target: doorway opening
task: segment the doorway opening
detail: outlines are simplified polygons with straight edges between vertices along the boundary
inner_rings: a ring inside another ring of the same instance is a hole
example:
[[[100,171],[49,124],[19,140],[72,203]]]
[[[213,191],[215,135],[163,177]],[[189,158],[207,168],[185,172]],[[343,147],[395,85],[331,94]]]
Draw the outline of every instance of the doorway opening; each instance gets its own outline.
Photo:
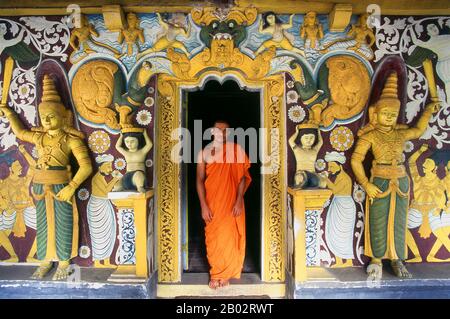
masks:
[[[195,92],[184,92],[182,124],[191,132],[191,162],[182,164],[182,190],[181,194],[182,222],[182,255],[183,269],[185,273],[209,273],[209,267],[206,255],[204,224],[201,215],[200,204],[196,189],[196,168],[193,139],[194,135],[194,120],[202,120],[202,135],[204,130],[213,126],[215,121],[219,119],[229,121],[231,128],[256,129],[258,140],[255,145],[250,145],[249,137],[246,135],[244,149],[249,157],[250,147],[258,149],[255,155],[259,154],[259,129],[261,124],[260,93],[242,90],[234,80],[228,80],[221,84],[215,80],[210,80],[205,85],[203,89]],[[262,192],[260,171],[261,165],[258,155],[249,159],[257,162],[252,162],[249,172],[252,178],[252,182],[246,192],[244,197],[246,212],[246,251],[243,273],[261,273],[261,258]],[[204,147],[211,141],[207,140],[202,142]]]

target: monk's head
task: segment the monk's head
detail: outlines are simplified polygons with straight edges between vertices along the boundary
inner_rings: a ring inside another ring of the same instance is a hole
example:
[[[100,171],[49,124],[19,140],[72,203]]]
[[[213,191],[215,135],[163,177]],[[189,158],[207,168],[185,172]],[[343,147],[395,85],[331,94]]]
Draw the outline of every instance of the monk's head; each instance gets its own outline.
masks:
[[[227,129],[231,127],[230,126],[228,122],[224,120],[216,120],[212,129],[211,128],[211,132],[214,137],[214,141],[224,143],[227,141],[227,137],[229,133]]]

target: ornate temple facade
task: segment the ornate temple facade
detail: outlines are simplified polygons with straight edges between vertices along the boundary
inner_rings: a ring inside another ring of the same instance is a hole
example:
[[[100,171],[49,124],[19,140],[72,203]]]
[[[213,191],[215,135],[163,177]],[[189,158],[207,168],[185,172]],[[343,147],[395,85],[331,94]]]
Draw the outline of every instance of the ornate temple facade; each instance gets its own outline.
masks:
[[[276,1],[154,1],[147,6],[128,1],[112,5],[108,1],[48,2],[19,1],[0,3],[0,195],[0,268],[32,269],[21,278],[0,275],[0,285],[14,279],[35,282],[97,282],[109,297],[113,286],[119,283],[144,289],[146,297],[265,295],[278,298],[300,298],[314,295],[312,286],[340,288],[336,282],[351,277],[363,284],[368,276],[372,285],[403,285],[395,276],[415,280],[415,271],[430,270],[430,279],[450,263],[450,9],[448,1],[391,1]],[[195,139],[194,120],[203,120],[203,131],[224,117],[232,127],[255,128],[256,139],[244,148],[256,147],[251,186],[245,199],[247,219],[247,256],[242,279],[221,290],[209,290],[203,229],[193,178],[196,172],[188,154]],[[392,272],[381,271],[381,259],[391,260]],[[315,136],[314,144],[307,148],[303,134]]]

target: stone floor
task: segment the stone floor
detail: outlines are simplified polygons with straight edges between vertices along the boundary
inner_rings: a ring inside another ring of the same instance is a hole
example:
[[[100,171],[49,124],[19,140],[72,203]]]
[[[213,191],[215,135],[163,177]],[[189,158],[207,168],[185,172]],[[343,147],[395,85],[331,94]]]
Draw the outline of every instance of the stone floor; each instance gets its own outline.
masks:
[[[450,263],[435,263],[433,264],[411,264],[407,267],[413,275],[413,279],[399,279],[393,275],[388,264],[384,268],[383,280],[375,283],[368,282],[363,268],[356,267],[335,269],[329,268],[308,268],[308,282],[294,287],[288,274],[286,293],[292,297],[299,299],[402,299],[421,298],[450,299]],[[156,298],[156,275],[146,282],[138,283],[132,280],[118,283],[107,281],[114,270],[110,269],[78,268],[69,281],[51,281],[54,269],[41,281],[29,280],[37,265],[11,264],[0,264],[0,299],[26,299],[30,298],[37,299],[49,298],[54,299],[75,299],[79,298],[88,299],[106,298],[113,299],[139,299]],[[231,285],[222,298],[268,298],[272,288],[266,283],[262,283],[258,274],[243,274],[241,280],[232,280]],[[177,295],[186,298],[197,298],[191,293],[205,289],[205,294],[196,297],[216,298],[207,287],[208,277],[207,273],[197,274],[191,273],[182,275],[182,282],[178,284],[159,286],[168,293],[175,289],[189,293]],[[280,284],[271,286],[281,291]]]
[[[55,271],[55,268],[47,274],[42,281],[32,280],[29,279],[38,266],[34,265],[20,265],[18,264],[8,265],[4,263],[0,267],[0,299],[101,299],[145,299],[155,297],[150,288],[150,281],[139,283],[132,282],[112,283],[107,281],[114,269],[78,268],[68,281],[52,281],[52,277]]]
[[[450,263],[434,263],[432,264],[411,264],[407,265],[408,269],[413,276],[413,279],[398,279],[392,272],[388,264],[384,265],[383,274],[383,278],[378,282],[369,282],[363,268],[358,267],[348,268],[308,268],[308,282],[296,286],[294,294],[294,298],[299,299],[358,299],[365,298],[376,299],[380,298],[385,299],[423,298],[444,299],[450,299]]]

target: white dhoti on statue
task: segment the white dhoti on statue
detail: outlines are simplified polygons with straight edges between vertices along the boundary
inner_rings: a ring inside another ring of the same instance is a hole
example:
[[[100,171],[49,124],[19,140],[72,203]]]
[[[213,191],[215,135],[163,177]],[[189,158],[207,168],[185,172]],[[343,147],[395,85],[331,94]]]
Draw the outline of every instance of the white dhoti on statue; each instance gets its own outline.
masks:
[[[351,196],[335,196],[330,204],[327,215],[325,229],[325,239],[328,247],[334,255],[343,259],[353,259],[354,257],[353,247],[354,229],[356,218],[356,206]]]
[[[109,258],[111,256],[114,246],[116,234],[116,225],[114,209],[109,199],[102,198],[91,195],[87,207],[87,213],[92,249],[92,256],[94,260],[101,260]]]
[[[30,207],[25,208],[24,213],[24,219],[26,226],[27,226],[35,230],[36,230],[36,209],[34,206],[30,206]]]

